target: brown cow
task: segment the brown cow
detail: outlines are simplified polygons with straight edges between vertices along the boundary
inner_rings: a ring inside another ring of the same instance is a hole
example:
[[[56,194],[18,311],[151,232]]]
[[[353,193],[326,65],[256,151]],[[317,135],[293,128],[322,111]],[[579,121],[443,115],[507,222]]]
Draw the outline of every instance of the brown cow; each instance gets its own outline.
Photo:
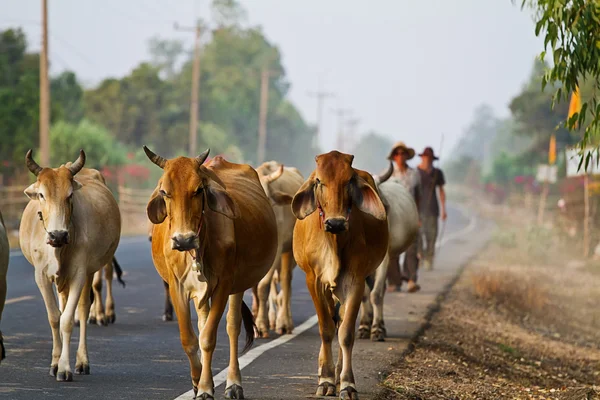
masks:
[[[143,147],[150,160],[164,170],[157,187],[147,206],[148,217],[155,224],[152,234],[152,257],[158,273],[169,286],[170,295],[177,317],[182,345],[189,359],[193,389],[198,399],[214,399],[212,360],[217,338],[217,329],[229,297],[229,309],[227,317],[227,331],[230,342],[230,358],[225,395],[229,398],[243,398],[238,357],[238,338],[243,319],[246,332],[248,349],[254,339],[254,325],[251,312],[243,301],[243,293],[263,278],[273,263],[277,250],[277,227],[273,209],[261,186],[257,173],[251,166],[231,163],[217,156],[206,166],[202,165],[208,156],[209,150],[194,158],[181,157],[166,160]],[[198,315],[199,341],[191,324],[189,305],[192,298]],[[197,355],[200,343],[202,363]]]
[[[23,213],[19,231],[20,246],[24,256],[35,268],[35,280],[43,297],[52,331],[53,347],[50,373],[59,381],[71,381],[73,377],[70,365],[70,344],[76,306],[79,305],[79,321],[87,321],[91,304],[90,295],[93,275],[112,260],[120,240],[121,218],[117,202],[108,188],[97,180],[83,176],[75,178],[85,164],[85,152],[81,150],[78,160],[68,167],[62,165],[58,168],[42,168],[32,158],[30,149],[26,156],[27,167],[37,177],[36,182],[26,189],[25,193],[30,199]],[[87,328],[85,323],[80,323],[79,344],[76,359],[75,374],[90,374],[87,347]],[[53,281],[56,286],[60,303],[60,309],[52,287]]]
[[[317,312],[322,343],[319,355],[318,381],[317,396],[336,396],[336,383],[340,384],[340,399],[358,399],[351,360],[355,334],[355,325],[363,294],[366,277],[372,274],[383,260],[388,246],[388,230],[386,212],[370,174],[352,167],[354,156],[334,151],[316,157],[316,168],[294,197],[292,204],[292,211],[298,219],[294,231],[293,250],[295,258],[306,275],[306,282]],[[340,347],[337,368],[333,369],[332,342],[337,328]]]

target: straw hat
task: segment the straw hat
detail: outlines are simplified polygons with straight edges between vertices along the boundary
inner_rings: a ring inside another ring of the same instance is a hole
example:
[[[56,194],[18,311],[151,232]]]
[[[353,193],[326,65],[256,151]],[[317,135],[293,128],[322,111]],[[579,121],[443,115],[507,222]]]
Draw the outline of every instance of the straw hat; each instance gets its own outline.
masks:
[[[400,141],[395,143],[390,152],[387,158],[390,160],[392,159],[394,154],[397,149],[401,148],[406,151],[407,155],[407,160],[409,160],[413,158],[415,154],[415,150],[406,146],[404,142]]]

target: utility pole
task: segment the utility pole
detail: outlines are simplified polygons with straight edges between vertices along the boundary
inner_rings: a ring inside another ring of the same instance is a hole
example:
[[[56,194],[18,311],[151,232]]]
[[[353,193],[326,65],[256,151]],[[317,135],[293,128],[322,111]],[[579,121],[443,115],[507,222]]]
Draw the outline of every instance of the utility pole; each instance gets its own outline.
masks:
[[[267,133],[266,129],[267,117],[268,99],[269,83],[270,71],[264,66],[261,72],[260,108],[259,113],[258,141],[257,158],[257,165],[261,164],[265,161],[266,145]]]
[[[47,167],[50,163],[49,128],[50,120],[50,93],[48,77],[48,33],[47,0],[42,0],[42,43],[40,57],[40,109],[39,124],[40,160],[42,165]]]
[[[340,152],[344,152],[344,142],[345,140],[343,128],[343,117],[350,114],[352,110],[348,109],[338,108],[333,110],[338,116],[338,131],[336,141],[336,147]]]
[[[195,33],[195,43],[191,93],[190,110],[189,150],[189,156],[194,158],[197,154],[197,131],[199,111],[199,103],[198,103],[200,79],[200,48],[201,28],[198,22],[195,27],[180,27],[176,22],[174,25],[175,30],[184,31],[190,31]]]
[[[317,97],[317,113],[316,136],[316,145],[320,144],[321,134],[322,116],[323,100],[328,97],[335,97],[335,93],[325,92],[321,90],[321,85],[319,85],[319,90],[316,92],[309,92],[308,95],[312,97]]]
[[[356,128],[360,122],[360,119],[356,118],[354,118],[347,121],[348,130],[348,134],[346,135],[347,147],[347,151],[353,151],[356,143]]]

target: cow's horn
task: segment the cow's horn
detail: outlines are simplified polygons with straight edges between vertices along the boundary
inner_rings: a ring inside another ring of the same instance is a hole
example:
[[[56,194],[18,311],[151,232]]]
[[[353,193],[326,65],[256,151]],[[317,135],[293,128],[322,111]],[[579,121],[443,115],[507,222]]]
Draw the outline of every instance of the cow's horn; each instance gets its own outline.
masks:
[[[380,176],[376,176],[375,179],[376,183],[380,184],[388,180],[391,176],[393,172],[393,165],[390,161],[388,170],[382,175]]]
[[[284,171],[284,166],[282,163],[279,168],[275,171],[269,174],[266,178],[266,182],[269,183],[270,183],[281,177]]]
[[[42,167],[41,167],[33,160],[32,155],[32,149],[29,149],[26,155],[26,163],[29,170],[37,177],[42,170]]]
[[[211,149],[208,149],[206,150],[198,156],[196,157],[195,158],[199,164],[200,165],[202,165],[205,161],[209,154],[210,150]]]
[[[162,169],[164,169],[167,160],[164,158],[156,154],[149,149],[144,145],[143,148],[147,156],[151,161]]]
[[[80,148],[80,154],[76,161],[73,163],[71,165],[68,169],[69,169],[73,176],[77,174],[83,167],[85,163],[86,159],[86,157],[85,153],[82,148],[81,150]]]

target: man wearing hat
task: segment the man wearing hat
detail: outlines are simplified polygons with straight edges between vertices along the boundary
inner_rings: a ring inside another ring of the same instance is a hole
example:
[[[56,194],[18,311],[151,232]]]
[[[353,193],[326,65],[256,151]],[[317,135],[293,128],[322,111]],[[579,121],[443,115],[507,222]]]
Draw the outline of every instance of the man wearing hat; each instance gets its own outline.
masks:
[[[421,195],[421,201],[419,209],[422,234],[425,240],[419,240],[419,252],[422,256],[421,258],[426,269],[432,269],[435,251],[435,247],[438,231],[438,217],[445,221],[447,217],[446,210],[445,192],[444,190],[445,180],[443,172],[439,168],[433,167],[433,161],[439,159],[435,155],[432,147],[426,147],[420,155],[422,161],[417,168],[420,178],[421,186],[422,190]],[[436,190],[438,186],[439,194],[439,205]],[[426,249],[422,248],[425,243]]]
[[[420,196],[422,192],[420,178],[418,171],[408,166],[407,161],[413,158],[415,154],[414,149],[408,147],[402,142],[396,142],[387,158],[394,162],[394,171],[392,176],[399,180],[409,191],[412,194],[418,209]],[[406,251],[401,275],[400,271],[399,260],[391,260],[388,271],[388,291],[398,291],[401,285],[404,280],[408,281],[407,290],[410,294],[417,291],[421,288],[417,283],[418,255],[418,244],[419,236]]]

